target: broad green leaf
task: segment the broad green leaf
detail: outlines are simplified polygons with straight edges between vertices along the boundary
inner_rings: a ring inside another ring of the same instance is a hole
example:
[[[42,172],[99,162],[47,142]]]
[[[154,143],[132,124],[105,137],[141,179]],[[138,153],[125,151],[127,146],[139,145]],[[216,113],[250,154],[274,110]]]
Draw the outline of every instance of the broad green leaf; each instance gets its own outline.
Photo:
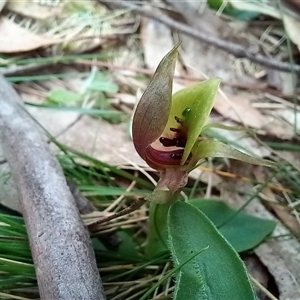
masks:
[[[190,164],[193,165],[201,158],[214,157],[218,157],[229,158],[239,160],[248,163],[265,166],[271,167],[275,167],[276,165],[274,162],[267,160],[250,156],[230,147],[227,145],[215,140],[204,140],[199,142],[196,148],[193,152],[193,157]]]
[[[137,151],[142,158],[146,158],[144,154],[146,147],[159,138],[167,123],[172,101],[172,86],[173,78],[178,51],[179,43],[164,57],[158,66],[149,84],[141,98],[136,108],[132,125],[132,134],[134,145]]]
[[[242,261],[232,247],[222,236],[210,220],[197,208],[187,203],[178,201],[171,206],[168,216],[168,222],[169,244],[173,259],[176,265],[180,265],[186,261],[195,253],[208,246],[209,248],[198,255],[193,260],[182,267],[177,278],[174,295],[174,300],[199,300],[203,299],[210,300],[222,299],[227,300],[247,300],[256,299],[245,267]]]
[[[215,95],[218,89],[220,83],[220,79],[214,78],[202,82],[190,87],[181,90],[175,93],[172,98],[172,106],[168,123],[166,127],[170,128],[179,126],[176,120],[178,118],[183,120],[184,127],[187,127],[187,141],[181,162],[182,166],[184,164],[200,134],[212,109]]]
[[[140,299],[140,300],[144,300],[149,299],[149,295],[153,292],[164,282],[168,279],[176,274],[183,266],[191,261],[202,252],[207,250],[208,249],[208,245],[207,247],[202,249],[199,251],[195,253],[187,260],[182,264],[181,264],[169,271],[164,275],[153,285],[151,287]]]
[[[221,201],[217,201],[212,199],[192,199],[187,202],[199,209],[212,221],[219,231],[234,248],[238,252],[246,251],[254,248],[260,244],[276,227],[276,223],[273,221],[259,218],[245,214],[243,211],[235,215],[236,211],[228,206],[227,204]]]

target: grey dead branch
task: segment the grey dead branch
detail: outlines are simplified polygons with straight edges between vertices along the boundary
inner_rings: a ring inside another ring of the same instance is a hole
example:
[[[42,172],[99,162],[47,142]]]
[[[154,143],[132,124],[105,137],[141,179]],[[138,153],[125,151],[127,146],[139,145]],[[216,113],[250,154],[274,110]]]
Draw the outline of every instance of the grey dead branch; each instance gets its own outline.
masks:
[[[102,286],[93,251],[90,243],[88,234],[82,223],[75,201],[68,187],[60,166],[50,151],[46,142],[25,111],[17,94],[6,81],[3,77],[0,77],[0,139],[4,155],[11,169],[12,176],[17,187],[28,234],[38,282],[41,299],[74,299],[78,298],[87,299],[105,299]]]

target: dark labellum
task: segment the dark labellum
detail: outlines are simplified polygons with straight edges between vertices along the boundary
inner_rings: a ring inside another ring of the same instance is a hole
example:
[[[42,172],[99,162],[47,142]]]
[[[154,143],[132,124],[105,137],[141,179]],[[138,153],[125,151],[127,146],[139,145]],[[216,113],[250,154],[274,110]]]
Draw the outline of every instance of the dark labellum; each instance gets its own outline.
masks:
[[[181,159],[183,155],[184,149],[180,149],[171,151],[163,151],[155,149],[151,147],[147,147],[146,154],[149,160],[150,160],[157,165],[166,166],[171,165],[169,166],[175,165],[179,165]]]
[[[159,140],[164,147],[170,147],[174,146],[176,147],[180,147],[184,148],[186,144],[186,138],[180,137],[171,139],[162,137]]]
[[[170,156],[172,159],[180,159],[180,161],[183,155],[184,150],[182,149],[178,150],[176,150],[171,153]]]

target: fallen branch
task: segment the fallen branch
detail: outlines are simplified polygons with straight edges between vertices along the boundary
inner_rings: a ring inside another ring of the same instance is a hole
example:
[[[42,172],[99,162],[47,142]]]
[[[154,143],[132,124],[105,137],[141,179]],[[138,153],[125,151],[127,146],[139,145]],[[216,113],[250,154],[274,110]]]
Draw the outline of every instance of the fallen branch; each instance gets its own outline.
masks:
[[[182,23],[174,20],[169,17],[165,14],[163,14],[160,10],[151,8],[147,8],[140,6],[134,4],[129,1],[118,1],[110,2],[103,0],[98,1],[111,7],[112,6],[120,8],[127,8],[131,9],[140,14],[144,16],[155,20],[162,23],[179,32],[183,33],[200,41],[216,47],[225,51],[233,55],[238,58],[246,58],[254,62],[270,68],[271,68],[286,72],[294,71],[300,74],[300,65],[292,64],[288,62],[284,62],[256,53],[252,52],[240,45],[217,37]]]
[[[49,149],[47,144],[24,109],[19,97],[6,80],[0,74],[0,142],[7,160],[10,166],[13,177],[17,187],[27,230],[38,282],[39,290],[41,299],[105,299],[101,281],[87,231],[83,225],[73,197],[67,185],[61,168]]]

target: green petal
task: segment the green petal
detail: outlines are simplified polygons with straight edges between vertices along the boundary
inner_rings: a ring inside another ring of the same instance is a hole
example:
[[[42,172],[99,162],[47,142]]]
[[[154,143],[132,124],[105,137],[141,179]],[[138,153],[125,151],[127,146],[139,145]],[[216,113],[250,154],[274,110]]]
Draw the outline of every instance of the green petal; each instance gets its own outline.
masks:
[[[178,121],[175,120],[175,117],[183,120],[183,124],[187,129],[187,141],[181,162],[182,166],[186,161],[196,141],[200,134],[212,109],[215,95],[218,89],[220,82],[220,78],[214,78],[202,82],[193,86],[183,89],[174,94],[172,98],[172,106],[168,123],[166,128],[178,127]]]
[[[189,166],[193,167],[197,163],[199,159],[203,158],[212,157],[217,157],[230,158],[257,165],[260,165],[270,167],[275,167],[276,165],[274,162],[267,160],[250,156],[230,147],[229,146],[218,141],[212,140],[205,140],[200,142],[197,146],[195,151],[193,151],[193,156]]]
[[[167,122],[171,107],[172,97],[172,83],[178,51],[179,43],[163,58],[156,70],[149,84],[141,98],[138,104],[134,115],[132,127],[132,133],[134,146],[141,157],[145,159],[145,151],[146,147],[159,138],[165,127]]]

